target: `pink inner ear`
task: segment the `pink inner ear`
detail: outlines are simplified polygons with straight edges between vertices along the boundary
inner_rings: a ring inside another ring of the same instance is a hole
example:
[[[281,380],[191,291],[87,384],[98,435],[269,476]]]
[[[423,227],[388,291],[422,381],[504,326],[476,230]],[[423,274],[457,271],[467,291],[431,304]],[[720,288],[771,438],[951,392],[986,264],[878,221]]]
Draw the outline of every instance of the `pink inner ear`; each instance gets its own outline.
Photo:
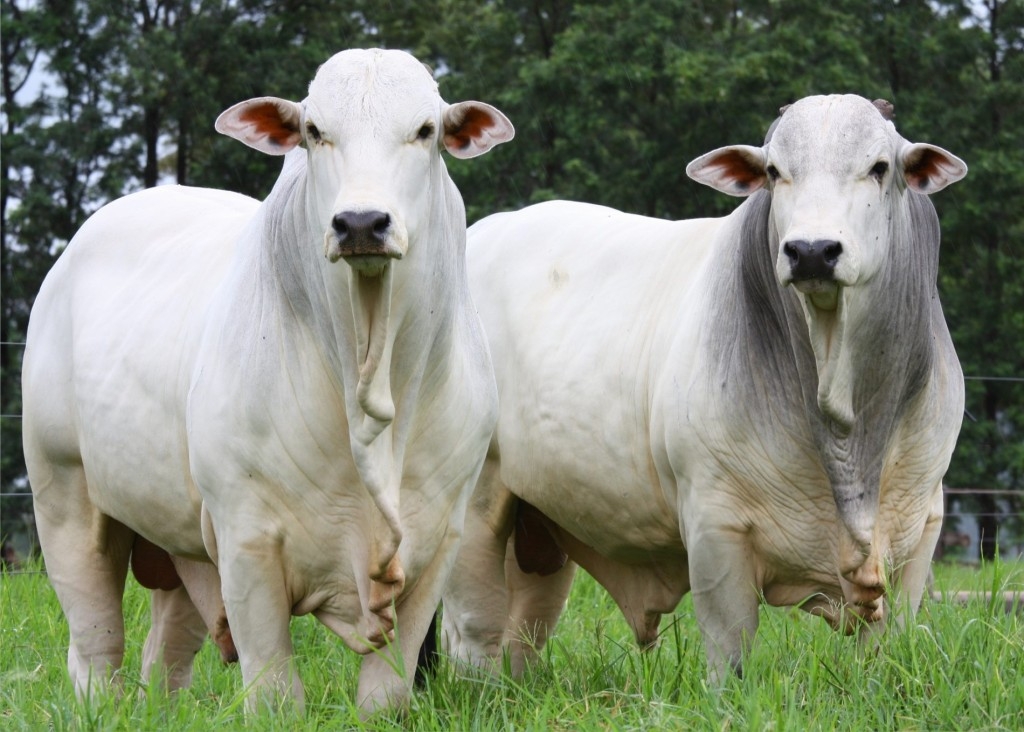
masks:
[[[240,121],[250,124],[260,133],[266,136],[271,143],[280,147],[288,144],[293,135],[297,134],[297,130],[293,129],[282,124],[280,109],[275,104],[269,103],[247,107],[240,115]]]
[[[763,174],[759,169],[752,165],[748,157],[736,151],[730,151],[715,159],[710,168],[717,177],[730,180],[736,189],[745,190],[750,188],[760,180]]]
[[[913,188],[923,191],[929,187],[931,179],[939,175],[943,159],[941,155],[930,149],[924,148],[916,152],[913,157],[906,160],[904,173],[906,178]]]
[[[444,137],[454,148],[463,149],[468,147],[474,139],[482,136],[484,130],[494,125],[493,117],[485,110],[475,107],[470,107],[465,113],[457,130],[449,133]]]

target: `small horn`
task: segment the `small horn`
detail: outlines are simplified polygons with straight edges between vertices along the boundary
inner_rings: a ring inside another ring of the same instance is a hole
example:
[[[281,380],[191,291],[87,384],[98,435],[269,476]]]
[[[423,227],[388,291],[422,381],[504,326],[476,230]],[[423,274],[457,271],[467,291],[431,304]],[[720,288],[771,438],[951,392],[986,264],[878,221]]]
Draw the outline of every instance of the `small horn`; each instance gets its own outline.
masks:
[[[792,104],[788,104],[779,108],[778,116],[776,118],[771,124],[765,137],[764,144],[768,144],[772,138],[776,128],[785,112],[792,106]]]
[[[884,119],[891,121],[895,115],[893,104],[883,99],[875,99],[873,104],[878,110]]]

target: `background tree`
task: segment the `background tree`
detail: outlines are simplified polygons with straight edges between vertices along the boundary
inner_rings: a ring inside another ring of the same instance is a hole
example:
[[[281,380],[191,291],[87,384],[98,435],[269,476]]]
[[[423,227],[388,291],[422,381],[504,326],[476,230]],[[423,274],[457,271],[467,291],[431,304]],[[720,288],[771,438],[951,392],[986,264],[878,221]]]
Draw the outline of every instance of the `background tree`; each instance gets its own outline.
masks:
[[[554,197],[593,201],[648,215],[675,218],[724,214],[737,203],[685,178],[685,163],[704,152],[729,143],[759,143],[780,106],[812,93],[853,92],[894,102],[899,129],[909,139],[936,142],[964,158],[972,169],[966,181],[934,198],[944,227],[939,290],[966,374],[1001,378],[968,381],[969,412],[947,481],[952,486],[1003,488],[1007,496],[980,498],[986,555],[993,552],[997,513],[1007,508],[1019,537],[1024,479],[1024,383],[1024,328],[1024,211],[1018,203],[1024,196],[1024,0],[733,0],[727,3],[692,0],[453,0],[419,1],[245,0],[1,0],[3,12],[2,267],[3,343],[22,342],[31,301],[54,257],[90,212],[115,196],[166,181],[211,186],[264,197],[276,177],[281,160],[259,155],[214,133],[213,121],[222,110],[241,99],[270,94],[301,100],[315,67],[341,47],[374,46],[406,48],[433,67],[445,98],[486,100],[504,109],[518,129],[516,143],[469,165],[449,158],[449,170],[464,192],[469,220]],[[2,490],[25,489],[18,420],[3,418]],[[2,359],[3,414],[20,413],[18,381],[21,348],[4,345]],[[12,502],[4,498],[3,531],[9,531]]]
[[[1019,203],[1024,195],[1024,3],[987,0],[983,3],[945,3],[950,21],[936,42],[959,60],[955,76],[942,72],[933,55],[923,87],[940,92],[929,96],[920,91],[921,103],[953,145],[961,146],[971,171],[961,190],[937,203],[943,218],[944,248],[940,278],[945,310],[965,373],[967,380],[967,408],[971,415],[965,422],[947,481],[951,486],[1003,488],[1015,492],[1000,500],[991,495],[977,498],[983,557],[990,558],[995,555],[1001,505],[1009,510],[1009,528],[1019,536],[1024,532],[1024,382],[1024,262],[1024,213]],[[934,80],[941,80],[945,88],[937,89]]]

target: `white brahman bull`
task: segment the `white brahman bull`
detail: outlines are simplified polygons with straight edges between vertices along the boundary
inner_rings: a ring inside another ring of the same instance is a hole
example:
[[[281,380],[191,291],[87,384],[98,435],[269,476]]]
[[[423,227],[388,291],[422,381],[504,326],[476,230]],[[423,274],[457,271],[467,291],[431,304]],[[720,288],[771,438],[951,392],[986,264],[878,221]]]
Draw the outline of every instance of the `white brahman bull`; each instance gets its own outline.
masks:
[[[426,67],[402,51],[354,50],[337,54],[320,68],[303,103],[268,97],[241,102],[220,115],[216,129],[270,155],[288,154],[278,183],[263,204],[234,193],[162,186],[108,204],[82,227],[44,282],[32,314],[24,365],[24,443],[41,543],[50,576],[70,625],[69,669],[79,694],[116,672],[124,656],[122,596],[130,553],[141,582],[159,587],[144,672],[161,656],[172,686],[186,683],[204,628],[172,568],[162,586],[159,568],[175,564],[188,589],[208,606],[217,596],[218,569],[226,612],[246,683],[270,700],[291,693],[302,703],[302,688],[292,662],[289,618],[311,612],[364,658],[357,699],[365,709],[400,702],[408,695],[411,670],[453,560],[468,496],[478,475],[497,414],[493,371],[465,276],[465,208],[439,152],[469,158],[513,137],[513,127],[497,109],[475,101],[446,105]],[[205,610],[208,625],[217,621],[217,608]]]
[[[501,401],[498,427],[467,515],[463,542],[444,600],[443,643],[459,659],[486,666],[509,647],[515,671],[555,626],[578,563],[613,595],[643,646],[655,642],[661,614],[673,611],[683,594],[691,590],[713,681],[720,683],[730,666],[740,671],[742,651],[757,629],[759,603],[801,606],[849,632],[862,621],[881,628],[884,592],[890,587],[913,609],[921,598],[943,512],[941,485],[958,433],[963,407],[963,380],[936,292],[940,229],[927,196],[966,175],[964,162],[938,147],[905,141],[876,106],[857,96],[809,97],[787,108],[764,147],[727,146],[698,158],[686,169],[691,177],[728,194],[751,197],[727,218],[669,222],[579,203],[553,202],[490,217],[470,228],[470,282],[489,338]]]

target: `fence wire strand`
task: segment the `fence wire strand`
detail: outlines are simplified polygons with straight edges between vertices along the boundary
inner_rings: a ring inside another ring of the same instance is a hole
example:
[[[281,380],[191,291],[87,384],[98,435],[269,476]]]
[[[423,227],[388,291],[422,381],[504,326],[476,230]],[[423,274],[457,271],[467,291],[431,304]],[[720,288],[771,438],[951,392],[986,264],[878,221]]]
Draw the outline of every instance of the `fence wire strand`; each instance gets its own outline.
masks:
[[[952,488],[944,488],[943,493],[948,497],[972,495],[985,495],[1015,497],[1024,496],[1020,491],[997,489]],[[965,381],[984,381],[1008,383],[1024,383],[1024,377],[1012,376],[964,376]],[[1010,517],[1005,513],[988,513],[946,512],[944,517],[966,517],[987,518]],[[0,576],[39,574],[46,574],[45,569],[39,570],[24,570],[5,566]],[[0,492],[0,498],[32,497],[31,491],[23,492]],[[0,346],[24,347],[27,343],[19,341],[0,341]],[[21,420],[22,414],[0,414],[0,419]]]

